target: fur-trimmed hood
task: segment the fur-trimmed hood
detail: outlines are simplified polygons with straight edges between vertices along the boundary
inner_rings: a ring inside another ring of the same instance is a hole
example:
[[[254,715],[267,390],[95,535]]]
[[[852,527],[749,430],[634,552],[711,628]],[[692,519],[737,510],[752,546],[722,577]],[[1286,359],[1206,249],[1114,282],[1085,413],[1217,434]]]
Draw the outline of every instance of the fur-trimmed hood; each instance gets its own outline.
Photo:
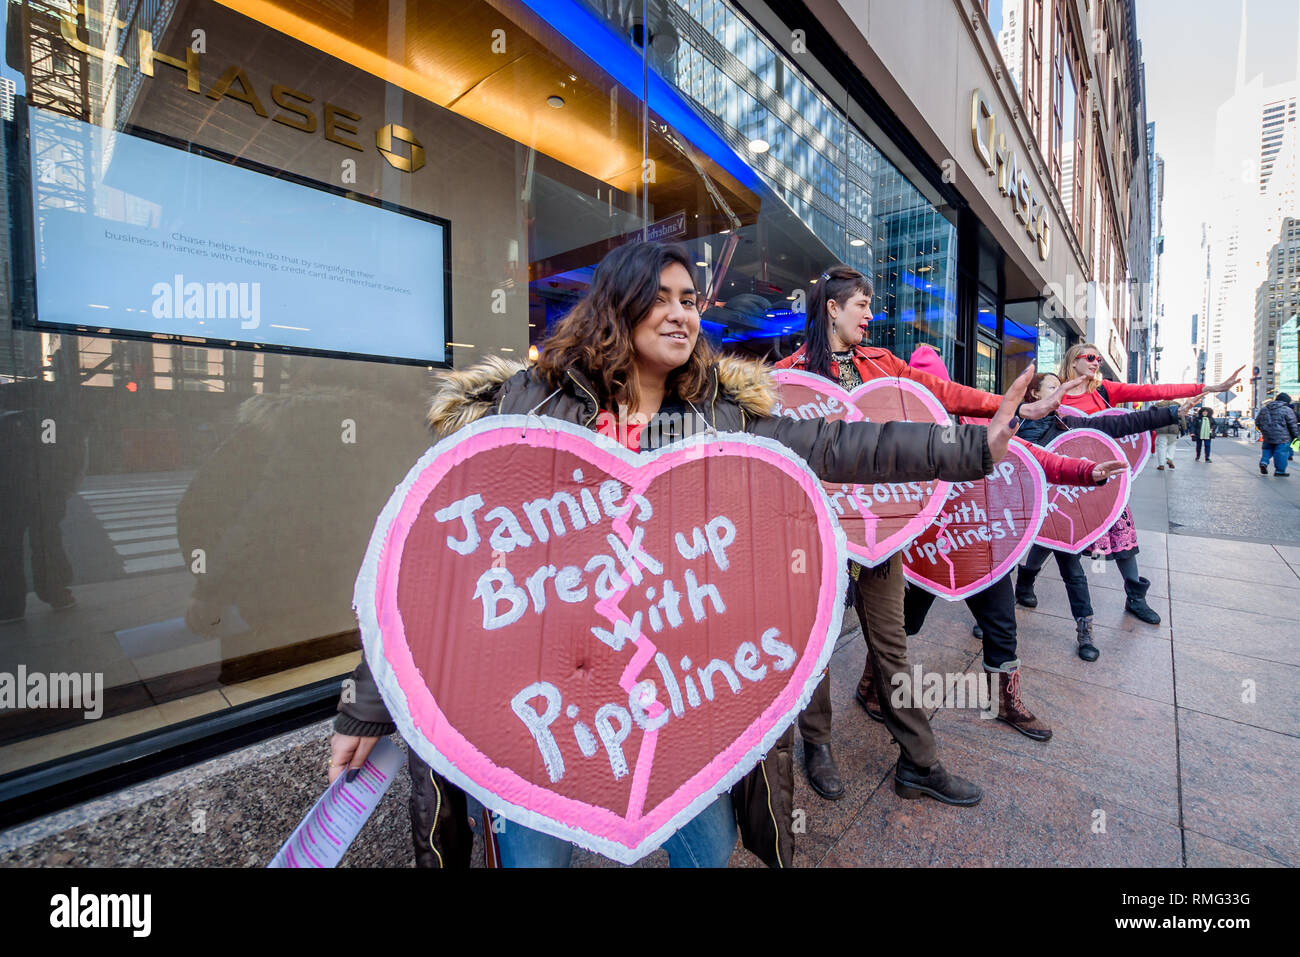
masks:
[[[428,410],[427,423],[438,435],[447,435],[496,410],[502,388],[508,380],[531,369],[526,363],[495,356],[490,356],[473,366],[440,374]],[[713,368],[717,390],[722,396],[740,406],[747,415],[758,417],[770,416],[777,405],[777,393],[770,367],[761,361],[723,355]],[[573,393],[590,392],[587,380],[575,371],[570,373]]]

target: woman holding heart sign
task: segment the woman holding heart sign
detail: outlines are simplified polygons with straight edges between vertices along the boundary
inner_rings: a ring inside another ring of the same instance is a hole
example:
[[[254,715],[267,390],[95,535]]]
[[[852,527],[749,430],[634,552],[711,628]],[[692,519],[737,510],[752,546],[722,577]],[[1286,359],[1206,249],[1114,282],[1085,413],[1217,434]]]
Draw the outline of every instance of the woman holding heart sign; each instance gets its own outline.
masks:
[[[1018,655],[1018,632],[1011,578],[1009,572],[965,599],[976,620],[976,632],[983,645],[983,667],[990,676],[998,674],[998,719],[1032,740],[1047,741],[1052,737],[1052,729],[1025,706],[1020,693],[1022,680]],[[1128,467],[1125,461],[1113,460],[1096,464],[1088,460],[1063,457],[1027,442],[1018,433],[1017,438],[1042,466],[1048,482],[1055,485],[1085,487],[1101,486]],[[909,635],[919,633],[935,597],[933,592],[909,585],[904,598],[905,629]],[[947,372],[938,354],[928,345],[917,346],[909,361],[914,367],[933,370],[935,375],[946,376]],[[1051,395],[1057,402],[1067,386],[1059,386]],[[1041,419],[1020,424],[1021,429],[1032,429]]]
[[[867,660],[855,698],[873,719],[883,722],[901,749],[895,772],[895,792],[906,797],[929,796],[946,803],[966,806],[977,803],[982,795],[977,785],[946,771],[938,759],[936,742],[923,707],[895,707],[889,699],[895,676],[908,674],[902,557],[899,552],[870,570],[852,563],[850,589],[868,647]],[[912,367],[886,349],[864,345],[871,317],[872,283],[864,274],[846,265],[833,265],[820,276],[808,304],[805,345],[776,366],[821,374],[849,390],[865,382],[885,378],[907,378],[923,384],[951,414],[989,418],[1003,403],[1001,397],[952,382],[936,353],[932,370]],[[823,682],[799,721],[809,782],[820,795],[834,801],[844,793],[830,747],[832,714],[828,682]],[[1032,450],[1053,480],[1063,484],[1091,484],[1095,464]],[[984,634],[986,665],[1015,670],[1015,628],[988,628]],[[1017,696],[999,711],[1016,728],[1045,729]],[[1018,415],[1029,420],[1043,417],[1059,406],[1059,395],[1020,404]]]
[[[1209,386],[1197,383],[1163,385],[1122,383],[1105,380],[1100,372],[1101,352],[1094,344],[1084,343],[1071,346],[1063,357],[1059,371],[1059,378],[1083,376],[1083,381],[1067,390],[1061,405],[1083,413],[1096,413],[1120,403],[1192,398],[1203,394],[1227,391],[1237,384],[1244,365],[1222,382]],[[1108,561],[1114,561],[1123,578],[1127,598],[1125,610],[1148,624],[1160,624],[1160,616],[1145,600],[1151,582],[1139,574],[1136,556],[1139,550],[1131,510],[1126,506],[1116,523],[1086,551],[1105,554]]]
[[[1093,614],[1087,577],[1082,568],[1078,554],[1050,549],[1035,543],[1018,569],[1015,591],[1016,602],[1027,607],[1037,607],[1032,584],[1050,554],[1055,557],[1077,627],[1078,656],[1085,661],[1095,661],[1100,655],[1093,642],[1092,626]],[[1186,415],[1199,400],[1198,395],[1188,399],[1181,405],[1160,406],[1123,415],[1085,417],[1058,413],[1038,421],[1023,424],[1017,436],[1045,446],[1070,429],[1089,428],[1098,430],[1114,438],[1141,434],[1154,429],[1177,424],[1180,415]],[[1061,384],[1057,375],[1047,373],[1036,376],[1027,393],[1028,398],[1055,391]]]
[[[777,397],[768,367],[759,362],[718,357],[700,332],[699,296],[690,257],[684,247],[639,241],[613,250],[597,266],[587,293],[543,343],[537,364],[528,367],[498,358],[443,376],[427,417],[435,431],[446,436],[486,415],[514,413],[554,418],[609,435],[633,451],[649,452],[680,437],[654,425],[666,415],[687,434],[749,432],[787,446],[825,481],[861,483],[934,479],[961,481],[984,477],[1003,456],[1014,431],[1011,421],[1029,378],[1022,375],[1003,400],[993,399],[988,428],[964,426],[953,430],[934,424],[797,421],[773,414]],[[790,863],[793,782],[787,733],[754,771],[665,841],[671,866],[725,866],[733,848],[737,818],[746,847],[775,867]],[[465,797],[411,752],[412,820],[418,862],[430,866],[467,865]],[[366,661],[362,662],[343,701],[331,746],[330,777],[356,774],[379,737],[395,729]],[[567,866],[572,848],[566,841],[497,816],[489,828],[504,866]],[[442,854],[454,845],[458,849],[449,861]]]

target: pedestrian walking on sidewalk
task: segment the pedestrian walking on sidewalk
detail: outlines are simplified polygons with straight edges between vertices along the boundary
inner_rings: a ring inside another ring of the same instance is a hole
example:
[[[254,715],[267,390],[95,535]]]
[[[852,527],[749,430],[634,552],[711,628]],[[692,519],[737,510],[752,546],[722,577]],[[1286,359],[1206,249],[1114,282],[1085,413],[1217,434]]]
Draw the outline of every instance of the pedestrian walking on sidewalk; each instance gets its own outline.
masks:
[[[1259,465],[1261,474],[1268,475],[1267,466],[1271,458],[1274,465],[1274,476],[1288,477],[1288,463],[1292,451],[1291,442],[1300,437],[1300,427],[1295,413],[1291,406],[1291,397],[1283,391],[1261,409],[1255,423],[1261,434],[1262,442],[1261,459]]]
[[[1211,445],[1215,430],[1214,421],[1210,409],[1206,407],[1201,407],[1193,425],[1193,436],[1196,446],[1195,460],[1200,461],[1203,450],[1205,463],[1210,464]]]
[[[1180,410],[1174,421],[1155,430],[1155,457],[1158,463],[1157,470],[1174,469],[1175,465],[1172,457],[1180,432],[1185,426],[1185,413]],[[1157,408],[1178,406],[1176,400],[1164,400],[1156,404]]]

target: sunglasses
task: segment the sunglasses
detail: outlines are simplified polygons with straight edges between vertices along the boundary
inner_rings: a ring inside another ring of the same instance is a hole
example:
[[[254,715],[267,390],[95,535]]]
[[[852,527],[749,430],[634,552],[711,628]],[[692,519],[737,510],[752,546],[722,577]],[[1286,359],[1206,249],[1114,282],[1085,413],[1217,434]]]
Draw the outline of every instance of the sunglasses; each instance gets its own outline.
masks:
[[[1097,354],[1081,354],[1077,357],[1087,362],[1100,362],[1101,356]]]

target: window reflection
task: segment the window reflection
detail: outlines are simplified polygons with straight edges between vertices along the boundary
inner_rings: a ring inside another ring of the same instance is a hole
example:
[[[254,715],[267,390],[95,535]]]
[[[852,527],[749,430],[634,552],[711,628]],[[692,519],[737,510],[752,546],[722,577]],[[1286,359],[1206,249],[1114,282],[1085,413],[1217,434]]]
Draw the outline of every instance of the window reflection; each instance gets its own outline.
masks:
[[[655,0],[641,24],[642,2],[423,2],[395,18],[385,4],[197,0],[181,5],[146,0],[104,16],[96,2],[65,31],[48,17],[7,33],[30,44],[5,56],[24,65],[25,86],[4,129],[7,255],[13,277],[0,338],[0,496],[7,504],[0,548],[0,668],[103,671],[109,720],[91,729],[58,709],[0,720],[0,773],[350,670],[358,643],[350,603],[355,574],[382,502],[431,440],[423,425],[428,370],[385,362],[233,347],[219,339],[105,331],[103,312],[86,306],[55,329],[34,324],[32,183],[50,208],[153,229],[168,211],[122,181],[128,136],[149,135],[177,149],[248,160],[292,196],[298,177],[337,188],[346,202],[386,203],[448,223],[453,365],[462,367],[492,353],[523,361],[589,283],[593,267],[610,248],[640,235],[686,243],[702,265],[704,332],[728,349],[774,358],[793,352],[802,335],[804,303],[822,269],[841,261],[872,275],[877,292],[870,341],[906,357],[919,342],[933,344],[951,364],[956,322],[956,229],[796,67],[722,0]],[[354,325],[391,357],[386,314],[362,310]],[[418,169],[411,148],[381,149],[386,125],[407,129],[422,149]],[[29,107],[60,117],[28,153]],[[191,76],[186,50],[200,26],[208,39]],[[371,253],[366,238],[340,239],[339,258]],[[199,194],[213,185],[197,172],[185,187]],[[644,55],[650,59],[649,102],[642,104]],[[46,420],[56,423],[57,442],[42,442]],[[10,5],[10,17],[31,17],[30,6]]]

